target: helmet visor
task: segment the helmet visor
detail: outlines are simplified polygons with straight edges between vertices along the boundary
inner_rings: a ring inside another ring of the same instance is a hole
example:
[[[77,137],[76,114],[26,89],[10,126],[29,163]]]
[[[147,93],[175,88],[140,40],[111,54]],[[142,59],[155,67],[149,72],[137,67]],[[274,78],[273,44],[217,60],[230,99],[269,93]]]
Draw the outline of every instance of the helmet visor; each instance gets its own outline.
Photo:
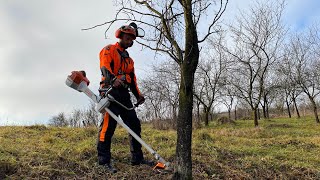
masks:
[[[137,37],[144,37],[145,36],[145,32],[142,28],[138,27],[137,29],[136,27]]]

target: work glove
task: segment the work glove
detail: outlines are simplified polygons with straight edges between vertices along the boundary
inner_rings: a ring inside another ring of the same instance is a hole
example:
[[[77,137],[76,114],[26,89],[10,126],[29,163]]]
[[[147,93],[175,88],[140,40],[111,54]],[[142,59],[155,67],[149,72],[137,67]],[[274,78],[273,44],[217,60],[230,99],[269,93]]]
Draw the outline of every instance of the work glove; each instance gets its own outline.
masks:
[[[100,83],[99,93],[101,97],[104,97],[105,95],[105,91],[101,89],[104,89],[108,87],[105,83]]]
[[[121,87],[124,83],[121,79],[115,78],[114,82],[113,80],[113,85],[112,86],[116,88]]]
[[[139,95],[139,97],[137,99],[137,103],[135,105],[136,107],[139,106],[139,105],[144,103],[145,101],[145,99],[143,95]]]

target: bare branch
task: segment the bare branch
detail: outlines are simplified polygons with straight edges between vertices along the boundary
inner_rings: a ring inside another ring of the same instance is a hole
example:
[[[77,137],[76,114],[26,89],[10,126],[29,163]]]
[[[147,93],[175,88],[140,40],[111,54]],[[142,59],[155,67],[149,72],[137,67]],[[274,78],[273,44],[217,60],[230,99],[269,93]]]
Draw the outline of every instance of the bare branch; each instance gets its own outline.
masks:
[[[121,9],[126,10],[127,10],[132,13],[133,12],[134,12],[141,15],[145,16],[149,16],[157,18],[159,18],[161,17],[153,14],[147,13],[143,13],[139,11],[135,10],[131,8],[128,8],[124,7]]]
[[[160,17],[163,15],[158,11],[150,6],[150,4],[146,1],[142,1],[134,0],[135,2],[139,4],[144,5],[151,11],[156,14]]]
[[[180,62],[177,58],[172,51],[168,50],[163,50],[165,49],[151,47],[151,46],[138,41],[136,41],[137,43],[152,50],[157,51],[163,52],[166,53],[172,58],[179,64],[180,64]]]
[[[214,31],[212,32],[211,28],[212,30],[212,28],[217,22],[221,17],[224,12],[225,12],[228,2],[228,0],[226,0],[226,2],[223,7],[223,0],[220,0],[220,7],[213,20],[208,29],[208,32],[203,39],[198,41],[198,43],[201,43],[205,41],[211,34],[215,33]]]

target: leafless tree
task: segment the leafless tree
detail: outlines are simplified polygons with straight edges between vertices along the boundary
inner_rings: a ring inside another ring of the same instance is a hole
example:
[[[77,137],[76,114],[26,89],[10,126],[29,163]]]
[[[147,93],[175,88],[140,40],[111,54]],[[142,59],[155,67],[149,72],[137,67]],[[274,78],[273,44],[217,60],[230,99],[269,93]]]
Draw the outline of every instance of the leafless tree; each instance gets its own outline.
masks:
[[[60,127],[64,127],[69,125],[68,122],[67,117],[66,117],[65,113],[62,112],[60,113],[59,114],[54,116],[49,120],[49,124],[53,126]]]
[[[69,120],[69,125],[72,127],[81,127],[81,118],[83,113],[82,112],[80,109],[74,109],[71,113],[71,114],[68,120]]]
[[[219,99],[222,104],[224,104],[227,108],[228,112],[228,116],[229,120],[232,120],[231,115],[232,108],[234,107],[235,111],[235,118],[233,119],[236,119],[236,97],[233,86],[229,85],[230,84],[226,84],[221,88],[220,93],[221,94]]]
[[[297,100],[298,96],[302,93],[302,91],[299,85],[295,79],[293,71],[294,65],[294,61],[293,61],[288,57],[291,53],[289,49],[287,47],[285,50],[285,54],[280,61],[277,66],[276,71],[277,80],[280,91],[284,94],[284,98],[289,118],[291,118],[291,113],[290,106],[293,104],[296,111],[297,117],[298,118],[300,118],[299,107],[298,109]]]
[[[65,113],[62,113],[64,116],[66,122],[66,126],[75,127],[84,127],[93,126],[98,127],[100,122],[102,119],[100,113],[95,110],[95,103],[91,101],[90,102],[88,106],[84,108],[74,109],[69,115],[65,115]],[[58,116],[62,117],[60,112],[58,115]]]
[[[85,109],[84,110],[82,114],[82,120],[83,126],[87,127],[88,126],[93,126],[98,127],[99,125],[100,118],[99,120],[100,117],[101,119],[100,113],[95,110],[95,106],[94,102],[90,101],[89,106]]]
[[[291,38],[290,47],[291,52],[289,57],[293,64],[292,72],[296,82],[309,99],[313,110],[316,122],[320,123],[317,111],[316,97],[320,94],[320,62],[319,57],[313,49],[316,43],[311,43],[314,41],[311,39],[317,39],[310,33],[303,34],[297,34]]]
[[[194,118],[195,116],[194,120],[194,124],[195,128],[200,128],[201,126],[201,117],[200,108],[201,102],[195,98],[194,101],[195,106],[194,107]]]
[[[152,67],[152,73],[151,73],[143,79],[141,81],[142,86],[142,90],[146,96],[146,105],[153,110],[149,118],[152,119],[171,119],[176,124],[177,117],[178,103],[179,92],[180,72],[179,68],[177,64],[170,61]]]
[[[263,114],[263,118],[265,119],[269,119],[270,117],[269,112],[269,108],[271,107],[275,100],[278,96],[280,90],[279,79],[278,75],[276,73],[276,67],[278,67],[278,63],[277,63],[270,65],[270,68],[265,77],[266,77],[264,81],[264,86],[262,90],[262,96],[260,104],[262,108]]]
[[[203,108],[205,125],[208,126],[209,122],[209,114],[212,110],[214,104],[217,100],[219,92],[222,87],[226,83],[225,81],[227,66],[227,56],[226,52],[222,48],[221,44],[224,38],[223,33],[218,33],[216,38],[211,38],[207,46],[210,47],[205,49],[202,54],[201,58],[195,78],[196,79],[194,91],[194,95],[196,99],[200,102]]]
[[[265,82],[271,65],[279,58],[277,53],[283,38],[285,32],[281,20],[284,8],[284,1],[278,2],[269,1],[262,3],[260,1],[256,1],[255,5],[251,7],[248,13],[241,12],[241,16],[237,18],[236,24],[231,25],[231,31],[233,43],[231,48],[227,49],[227,52],[233,56],[234,64],[231,68],[231,72],[234,77],[232,83],[237,90],[238,97],[244,100],[251,108],[254,119],[254,125],[258,127],[258,108],[265,89]]]

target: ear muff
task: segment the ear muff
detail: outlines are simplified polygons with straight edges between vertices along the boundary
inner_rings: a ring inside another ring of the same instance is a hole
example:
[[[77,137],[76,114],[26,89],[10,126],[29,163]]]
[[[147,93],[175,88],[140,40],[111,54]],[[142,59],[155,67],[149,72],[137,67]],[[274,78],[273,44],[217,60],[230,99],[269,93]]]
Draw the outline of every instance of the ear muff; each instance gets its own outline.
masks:
[[[134,41],[131,42],[133,43],[129,44],[129,47],[132,47],[134,43]]]

